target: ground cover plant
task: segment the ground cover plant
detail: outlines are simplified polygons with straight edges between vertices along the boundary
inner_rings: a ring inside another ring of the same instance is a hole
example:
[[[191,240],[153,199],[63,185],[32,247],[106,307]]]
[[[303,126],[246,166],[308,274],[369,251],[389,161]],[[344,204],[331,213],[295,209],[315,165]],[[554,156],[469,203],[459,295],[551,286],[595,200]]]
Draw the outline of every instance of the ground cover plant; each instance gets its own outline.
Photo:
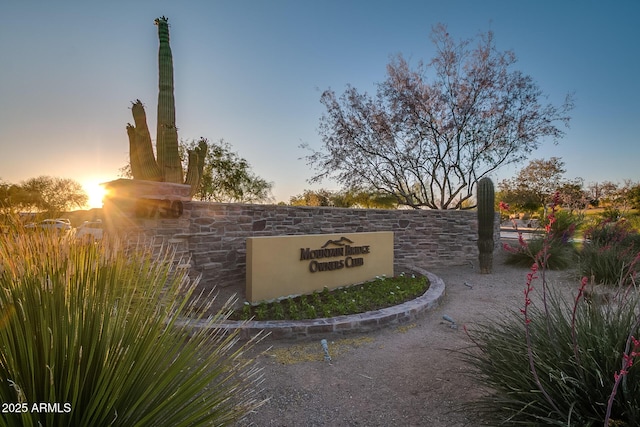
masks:
[[[597,298],[588,292],[590,279],[584,276],[575,290],[573,300],[557,289],[552,289],[545,279],[545,269],[552,255],[548,250],[554,237],[548,226],[541,250],[534,255],[532,265],[526,279],[522,306],[499,318],[466,329],[474,345],[463,355],[473,368],[472,374],[489,392],[473,406],[490,425],[510,425],[533,426],[549,425],[568,426],[635,426],[640,416],[640,301],[639,290],[633,279],[635,275],[606,298]]]
[[[360,313],[396,305],[415,298],[425,293],[430,285],[427,278],[423,276],[407,275],[403,274],[392,278],[381,276],[371,281],[331,291],[327,288],[309,295],[304,295],[271,302],[263,302],[257,305],[245,304],[242,310],[235,313],[233,318],[237,319],[270,320],[297,320],[321,318]]]
[[[0,401],[7,407],[0,416],[0,426],[189,426],[230,424],[258,405],[253,393],[260,376],[244,353],[250,344],[238,345],[236,332],[227,333],[215,328],[193,329],[194,322],[202,322],[210,326],[227,318],[231,310],[226,309],[206,320],[196,310],[195,282],[188,279],[185,271],[175,269],[172,251],[145,246],[127,248],[118,240],[103,239],[100,243],[75,241],[64,235],[55,233],[25,233],[18,227],[7,227],[0,238]]]

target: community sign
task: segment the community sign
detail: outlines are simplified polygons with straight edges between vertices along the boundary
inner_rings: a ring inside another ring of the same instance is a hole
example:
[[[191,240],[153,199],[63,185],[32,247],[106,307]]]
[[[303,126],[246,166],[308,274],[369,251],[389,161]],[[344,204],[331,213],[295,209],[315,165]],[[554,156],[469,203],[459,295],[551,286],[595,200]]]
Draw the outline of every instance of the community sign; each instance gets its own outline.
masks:
[[[365,233],[325,234],[247,238],[246,298],[250,303],[309,293],[322,290],[326,287],[330,289],[366,281],[382,275],[393,276],[393,232],[369,232]]]

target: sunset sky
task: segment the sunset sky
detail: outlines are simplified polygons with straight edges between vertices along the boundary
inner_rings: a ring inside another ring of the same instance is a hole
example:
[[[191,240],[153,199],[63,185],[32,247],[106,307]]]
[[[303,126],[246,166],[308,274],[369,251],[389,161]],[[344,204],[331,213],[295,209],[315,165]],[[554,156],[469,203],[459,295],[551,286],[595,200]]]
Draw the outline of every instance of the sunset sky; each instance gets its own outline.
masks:
[[[330,88],[341,94],[348,83],[371,94],[383,79],[390,56],[401,52],[412,64],[433,58],[434,49],[429,38],[432,27],[441,21],[455,39],[468,38],[492,29],[499,50],[513,49],[519,60],[515,67],[532,76],[553,103],[560,103],[568,92],[575,92],[576,107],[566,136],[556,147],[547,140],[532,158],[560,157],[566,162],[567,178],[583,177],[586,182],[640,180],[640,1],[615,1],[578,0],[360,1],[339,0],[165,1],[25,1],[3,2],[0,13],[0,180],[16,183],[41,174],[75,179],[88,187],[114,179],[129,157],[125,125],[131,121],[130,101],[140,98],[146,106],[151,132],[155,136],[155,108],[157,100],[157,32],[152,20],[163,15],[169,18],[174,64],[177,125],[180,139],[189,140],[203,136],[213,141],[224,138],[238,154],[248,160],[258,175],[274,183],[275,201],[284,201],[312,186],[305,181],[313,175],[302,158],[306,153],[299,145],[322,146],[316,129],[324,108],[319,101],[322,90]],[[493,177],[497,180],[513,176],[520,167],[509,167]],[[337,189],[335,184],[327,181],[321,187]]]

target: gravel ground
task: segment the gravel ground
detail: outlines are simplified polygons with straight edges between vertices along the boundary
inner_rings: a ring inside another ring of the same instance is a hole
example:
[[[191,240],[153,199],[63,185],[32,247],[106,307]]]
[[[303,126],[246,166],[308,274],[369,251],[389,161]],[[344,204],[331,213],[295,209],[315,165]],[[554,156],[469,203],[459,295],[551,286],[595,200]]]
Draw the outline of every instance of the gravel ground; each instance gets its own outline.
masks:
[[[331,360],[326,360],[319,340],[304,342],[262,342],[252,352],[264,374],[263,390],[259,397],[269,400],[241,424],[248,426],[403,426],[458,427],[483,425],[472,414],[462,408],[463,404],[471,402],[483,393],[467,373],[469,368],[457,358],[456,351],[472,345],[461,327],[500,316],[505,310],[521,308],[527,269],[504,266],[502,250],[498,250],[494,262],[494,272],[484,276],[468,265],[430,271],[442,278],[446,285],[446,296],[438,308],[428,312],[412,323],[366,334],[354,334],[343,338],[326,336]],[[568,290],[576,285],[567,272],[547,272],[549,284]],[[459,327],[455,329],[443,318],[444,314],[454,320]]]

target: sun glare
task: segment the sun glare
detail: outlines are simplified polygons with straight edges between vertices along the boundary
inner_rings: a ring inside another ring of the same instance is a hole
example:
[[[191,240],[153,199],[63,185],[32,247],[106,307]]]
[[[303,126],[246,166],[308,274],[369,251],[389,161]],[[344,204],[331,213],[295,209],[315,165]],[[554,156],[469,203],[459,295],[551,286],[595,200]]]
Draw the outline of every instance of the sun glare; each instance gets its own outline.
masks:
[[[89,198],[87,205],[88,209],[95,208],[102,208],[102,200],[106,192],[104,188],[99,183],[103,181],[86,181],[83,183],[83,187]]]

